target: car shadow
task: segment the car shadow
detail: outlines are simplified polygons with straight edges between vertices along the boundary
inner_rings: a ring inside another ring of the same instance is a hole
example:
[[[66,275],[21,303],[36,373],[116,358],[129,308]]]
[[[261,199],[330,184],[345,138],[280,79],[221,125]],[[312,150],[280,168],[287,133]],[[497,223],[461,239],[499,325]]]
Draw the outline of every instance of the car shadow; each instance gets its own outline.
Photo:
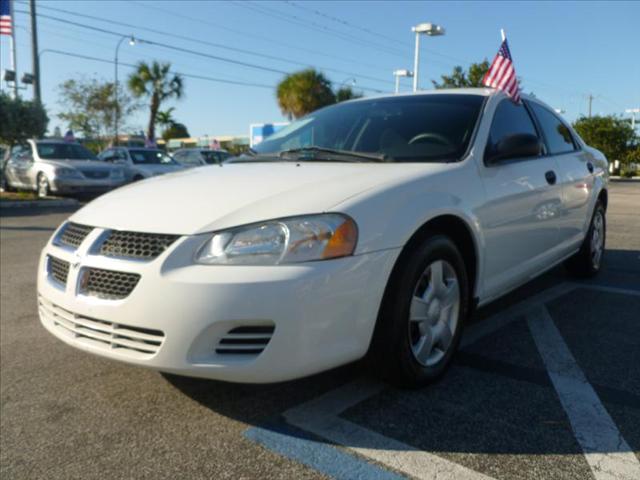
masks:
[[[566,455],[559,470],[575,468],[576,461],[588,470],[566,413],[558,397],[526,324],[521,318],[464,348],[458,353],[450,370],[437,382],[421,389],[403,390],[384,384],[381,392],[348,409],[339,416],[344,419],[424,451],[434,452],[464,464],[468,454],[497,454],[486,461],[490,463],[510,455],[519,462],[528,455]],[[271,385],[247,385],[164,375],[171,386],[212,411],[251,425],[282,431],[285,411],[367,375],[368,371],[363,360],[349,365],[303,379]],[[632,327],[628,300],[615,293],[590,295],[591,290],[580,289],[579,284],[630,287],[629,276],[640,280],[640,250],[608,250],[606,267],[596,279],[577,281],[568,276],[562,266],[556,268],[475,313],[469,323],[478,323],[545,290],[569,281],[577,283],[579,289],[560,298],[568,307],[554,314],[555,324],[581,325],[580,321],[592,322],[596,329],[598,317],[586,320],[589,314],[613,312],[620,323],[619,329],[626,328],[631,342],[640,350],[640,330]],[[640,368],[633,358],[634,348],[618,351],[618,362],[606,368],[594,369],[593,387],[612,416],[633,450],[640,450]],[[564,338],[579,358],[589,359],[589,336],[576,343]],[[356,436],[347,447],[382,448]],[[592,297],[591,305],[583,300],[577,315],[571,315],[571,306],[586,296]],[[289,435],[307,438],[309,433],[288,429]],[[626,383],[606,380],[624,376],[632,378]],[[586,377],[591,375],[589,362],[584,359]],[[628,367],[621,372],[620,366],[625,354]],[[330,444],[329,440],[316,439]],[[635,287],[640,291],[640,281]]]

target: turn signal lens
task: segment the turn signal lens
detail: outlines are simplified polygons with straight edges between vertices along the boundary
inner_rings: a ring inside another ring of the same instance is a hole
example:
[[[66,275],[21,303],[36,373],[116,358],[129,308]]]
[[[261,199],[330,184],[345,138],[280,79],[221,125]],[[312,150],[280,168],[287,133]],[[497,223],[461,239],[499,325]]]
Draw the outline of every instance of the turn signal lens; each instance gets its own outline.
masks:
[[[329,240],[323,252],[322,257],[323,259],[327,259],[353,255],[357,241],[357,227],[354,221],[350,218],[345,218],[345,220],[335,231]]]

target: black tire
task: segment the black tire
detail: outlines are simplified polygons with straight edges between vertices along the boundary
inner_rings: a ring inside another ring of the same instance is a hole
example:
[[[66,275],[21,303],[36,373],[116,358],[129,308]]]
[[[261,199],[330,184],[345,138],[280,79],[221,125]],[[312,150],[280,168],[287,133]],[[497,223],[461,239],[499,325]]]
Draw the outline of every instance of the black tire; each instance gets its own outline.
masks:
[[[134,176],[132,180],[133,182],[137,182],[144,179],[144,177],[139,175],[135,175],[137,176]]]
[[[468,277],[463,258],[454,242],[444,234],[430,235],[417,246],[402,254],[389,280],[382,303],[368,356],[375,373],[385,380],[398,386],[414,388],[423,386],[439,378],[447,369],[459,344],[463,326],[469,311],[470,299]],[[429,266],[438,261],[443,261],[456,272],[459,289],[459,307],[457,311],[457,320],[450,344],[437,363],[428,366],[419,362],[412,349],[413,342],[410,317],[411,306],[418,283],[424,281],[424,275]]]
[[[48,179],[44,173],[40,172],[37,176],[36,192],[39,198],[44,198],[50,195],[50,185]]]
[[[606,235],[606,211],[602,202],[597,201],[587,234],[579,251],[565,262],[565,266],[570,273],[576,277],[585,278],[595,276],[601,269],[605,251]],[[594,235],[598,235],[601,240],[601,249],[599,257],[594,247]],[[601,218],[602,225],[601,229],[597,229],[598,217]]]

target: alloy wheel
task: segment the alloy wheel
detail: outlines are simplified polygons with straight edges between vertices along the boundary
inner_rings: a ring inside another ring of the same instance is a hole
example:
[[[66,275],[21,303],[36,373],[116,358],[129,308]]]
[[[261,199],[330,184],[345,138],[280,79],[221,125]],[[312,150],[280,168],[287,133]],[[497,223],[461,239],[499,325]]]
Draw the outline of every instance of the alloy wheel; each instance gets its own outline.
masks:
[[[409,338],[413,355],[416,361],[422,365],[430,367],[437,364],[446,354],[451,347],[458,322],[460,307],[460,284],[455,270],[446,260],[436,260],[428,265],[418,280],[412,297],[409,318]]]
[[[604,248],[604,220],[602,212],[599,209],[595,214],[593,221],[590,249],[591,255],[592,267],[597,270],[599,268]]]

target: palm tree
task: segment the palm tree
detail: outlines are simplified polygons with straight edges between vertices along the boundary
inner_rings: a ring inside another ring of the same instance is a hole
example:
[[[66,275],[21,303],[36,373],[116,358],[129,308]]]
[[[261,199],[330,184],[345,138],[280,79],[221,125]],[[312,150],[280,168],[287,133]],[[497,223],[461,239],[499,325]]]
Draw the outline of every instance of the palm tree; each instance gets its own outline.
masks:
[[[335,103],[336,99],[331,87],[331,83],[322,73],[318,72],[314,69],[310,68],[288,75],[278,84],[276,93],[279,106],[282,112],[290,118],[298,118],[325,106]]]
[[[172,98],[180,99],[184,93],[184,87],[183,78],[179,75],[170,73],[171,63],[160,63],[154,60],[151,65],[144,62],[139,62],[134,73],[129,76],[128,82],[128,86],[132,93],[136,97],[148,97],[150,100],[150,115],[147,134],[149,139],[155,139],[155,126],[160,107],[165,100]]]
[[[348,87],[342,87],[337,90],[335,94],[336,102],[342,102],[348,100],[360,98],[363,96],[361,93],[355,92],[352,88],[347,86]]]
[[[176,108],[172,107],[168,109],[163,111],[158,111],[156,118],[156,123],[165,129],[169,127],[176,122],[172,114],[175,109]]]

